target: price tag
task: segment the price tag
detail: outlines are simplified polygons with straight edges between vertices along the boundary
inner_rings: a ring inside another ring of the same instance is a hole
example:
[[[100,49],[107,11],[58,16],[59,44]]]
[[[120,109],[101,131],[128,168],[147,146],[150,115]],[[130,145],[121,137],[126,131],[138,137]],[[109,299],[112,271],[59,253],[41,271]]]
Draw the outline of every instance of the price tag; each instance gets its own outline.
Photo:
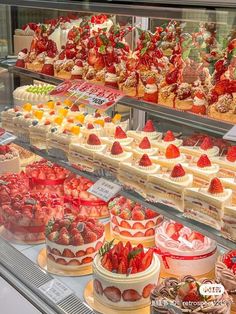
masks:
[[[232,127],[223,137],[223,139],[232,141],[236,141],[236,125]]]
[[[0,145],[6,145],[10,143],[16,139],[16,136],[15,136],[10,133],[5,131],[4,129],[0,128]]]
[[[45,294],[50,300],[57,304],[73,293],[74,292],[65,285],[63,283],[56,279],[52,279],[52,280],[43,285],[39,287],[39,290]]]
[[[105,201],[106,202],[107,202],[112,198],[121,190],[121,186],[113,183],[102,178],[101,178],[92,186],[88,189],[88,192]]]

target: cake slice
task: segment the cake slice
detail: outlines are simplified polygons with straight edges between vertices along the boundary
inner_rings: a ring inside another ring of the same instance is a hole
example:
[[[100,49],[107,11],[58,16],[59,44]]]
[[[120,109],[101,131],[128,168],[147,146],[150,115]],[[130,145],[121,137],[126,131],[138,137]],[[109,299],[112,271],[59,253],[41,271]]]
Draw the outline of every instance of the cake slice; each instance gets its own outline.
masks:
[[[220,155],[219,154],[219,147],[213,145],[213,142],[211,138],[206,136],[200,146],[181,146],[180,149],[181,152],[191,156],[201,156],[199,155],[204,154],[208,155],[208,157],[212,157]]]
[[[160,141],[155,141],[153,142],[153,146],[158,148],[162,151],[165,151],[168,145],[172,144],[176,146],[179,147],[182,145],[183,141],[184,140],[178,139],[176,139],[172,131],[170,130],[168,130],[165,135],[163,139]]]
[[[87,140],[90,134],[95,134],[100,137],[104,135],[104,131],[103,127],[99,124],[91,123],[90,122],[88,123],[82,127],[80,131],[82,136],[85,141]]]
[[[101,153],[103,157],[104,156],[107,146],[104,144],[102,144],[99,138],[96,134],[90,134],[86,142],[84,143],[71,143],[69,149],[69,153],[68,158],[70,162],[71,163],[83,168],[85,170],[91,172],[95,171],[98,167],[98,162],[96,162],[96,153]]]
[[[146,135],[143,139],[140,140],[139,144],[132,147],[127,147],[127,150],[132,151],[133,153],[134,158],[137,159],[141,158],[143,154],[147,154],[149,156],[154,156],[158,154],[158,148],[154,147],[153,142],[157,142],[155,141],[150,141]]]
[[[221,230],[222,220],[224,212],[224,207],[231,204],[232,196],[232,189],[224,189],[220,179],[214,177],[207,188],[190,188],[186,189],[184,197],[185,203],[184,205],[185,207],[184,211],[186,216],[192,219],[199,221],[212,227],[218,230]]]
[[[216,157],[212,158],[213,162],[219,165],[220,167],[220,172],[222,175],[223,176],[234,176],[236,171],[236,146],[231,146],[233,147],[229,147],[227,152],[226,156],[224,156]]]
[[[176,163],[182,163],[186,160],[186,156],[185,155],[180,153],[179,148],[172,144],[171,144],[167,146],[165,153],[165,155],[153,156],[151,156],[151,160],[155,163],[159,164],[162,167],[169,168],[169,169],[173,167]]]
[[[155,127],[152,121],[153,120],[147,120],[147,121],[142,131],[133,131],[131,130],[127,132],[127,135],[130,137],[132,137],[137,140],[141,140],[145,136],[149,138],[149,140],[156,140],[162,137],[162,133],[156,131]]]
[[[192,186],[193,180],[193,174],[186,174],[181,164],[177,164],[172,169],[171,173],[149,175],[147,185],[147,198],[152,200],[166,204],[174,207],[183,212],[184,206],[184,193],[185,189]]]
[[[17,116],[23,114],[20,111],[20,109],[15,107],[16,108],[7,109],[9,110],[3,111],[2,110],[1,115],[2,129],[3,127],[6,131],[13,132],[14,132],[14,128],[13,119],[14,118]]]
[[[221,232],[225,237],[230,239],[235,242],[236,242],[236,206],[225,206],[224,208],[224,212],[222,220],[222,225]]]
[[[158,173],[160,169],[160,166],[152,163],[152,162],[147,154],[144,154],[138,162],[133,163],[132,161],[130,162],[121,162],[120,164],[120,168],[118,174],[118,178],[122,183],[130,188],[134,189],[137,192],[145,197],[146,195],[146,185],[149,175]]]
[[[8,145],[0,145],[0,175],[8,173],[19,173],[20,171],[20,159],[18,151],[15,147],[12,147]]]
[[[109,117],[105,117],[104,120],[104,130],[105,136],[109,137],[113,137],[115,132],[115,130],[117,126],[121,127],[124,131],[127,131],[129,126],[129,119],[125,120],[126,121],[121,121],[122,117],[121,114],[115,114],[115,116],[113,118]]]
[[[123,147],[131,146],[134,139],[131,137],[127,137],[127,136],[126,132],[121,128],[123,127],[117,126],[115,129],[115,131],[114,136],[110,137],[101,137],[102,144],[103,143],[108,145],[108,147],[111,147],[114,141],[118,141],[121,145]]]

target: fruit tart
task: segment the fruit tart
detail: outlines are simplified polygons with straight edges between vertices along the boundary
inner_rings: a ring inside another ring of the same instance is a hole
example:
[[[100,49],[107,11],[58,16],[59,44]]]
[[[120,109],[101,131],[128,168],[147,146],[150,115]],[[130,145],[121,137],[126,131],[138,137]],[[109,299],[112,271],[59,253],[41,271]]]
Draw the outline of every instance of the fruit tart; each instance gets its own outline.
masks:
[[[157,284],[160,270],[160,263],[157,257],[153,252],[154,249],[144,250],[143,245],[133,246],[128,241],[125,245],[121,242],[113,246],[112,242],[108,242],[100,249],[93,262],[93,277],[94,299],[109,308],[120,310],[134,310],[144,308],[150,304],[150,294]]]

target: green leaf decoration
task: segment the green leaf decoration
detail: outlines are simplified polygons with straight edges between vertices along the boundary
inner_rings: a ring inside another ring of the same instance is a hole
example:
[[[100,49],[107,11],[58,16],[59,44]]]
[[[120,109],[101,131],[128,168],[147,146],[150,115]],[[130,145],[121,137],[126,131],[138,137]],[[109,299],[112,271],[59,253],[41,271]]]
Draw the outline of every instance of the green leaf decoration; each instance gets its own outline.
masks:
[[[147,51],[148,47],[147,46],[142,48],[140,53],[142,57]]]
[[[99,53],[104,54],[106,53],[106,47],[107,46],[103,45],[99,47]]]
[[[142,252],[142,249],[140,248],[135,250],[134,250],[130,252],[129,251],[128,257],[128,261],[129,261],[138,255]]]
[[[104,256],[105,254],[105,253],[109,252],[113,245],[115,239],[111,240],[113,241],[107,242],[100,248],[99,253],[100,256]]]
[[[117,42],[115,48],[119,48],[123,49],[125,47],[124,43],[120,42]]]
[[[105,46],[106,45],[109,43],[109,40],[105,34],[103,34],[99,36]]]
[[[182,55],[182,59],[185,60],[187,59],[190,53],[191,49],[192,48],[189,48],[183,52]]]

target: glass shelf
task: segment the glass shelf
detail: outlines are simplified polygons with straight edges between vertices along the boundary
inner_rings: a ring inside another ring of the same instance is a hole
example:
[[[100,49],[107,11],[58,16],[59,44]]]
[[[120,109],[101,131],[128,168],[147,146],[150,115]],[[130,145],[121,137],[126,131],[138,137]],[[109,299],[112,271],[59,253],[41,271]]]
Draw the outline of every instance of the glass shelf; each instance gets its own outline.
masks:
[[[140,195],[134,191],[123,189],[119,194],[127,198],[135,201],[140,203],[144,206],[152,209],[169,219],[172,219],[183,224],[188,227],[205,235],[215,240],[218,244],[224,248],[231,249],[235,249],[235,243],[227,239],[223,238],[217,230],[201,223],[185,217],[182,213],[172,207],[165,205],[161,203],[152,203],[146,200]],[[58,158],[49,156],[46,152],[40,150],[35,148],[28,144],[23,143],[16,140],[15,143],[20,146],[52,162],[56,163],[65,168],[78,175],[85,177],[94,182],[101,178],[91,173],[90,173],[76,169],[75,167],[71,166],[69,162],[62,160]]]

